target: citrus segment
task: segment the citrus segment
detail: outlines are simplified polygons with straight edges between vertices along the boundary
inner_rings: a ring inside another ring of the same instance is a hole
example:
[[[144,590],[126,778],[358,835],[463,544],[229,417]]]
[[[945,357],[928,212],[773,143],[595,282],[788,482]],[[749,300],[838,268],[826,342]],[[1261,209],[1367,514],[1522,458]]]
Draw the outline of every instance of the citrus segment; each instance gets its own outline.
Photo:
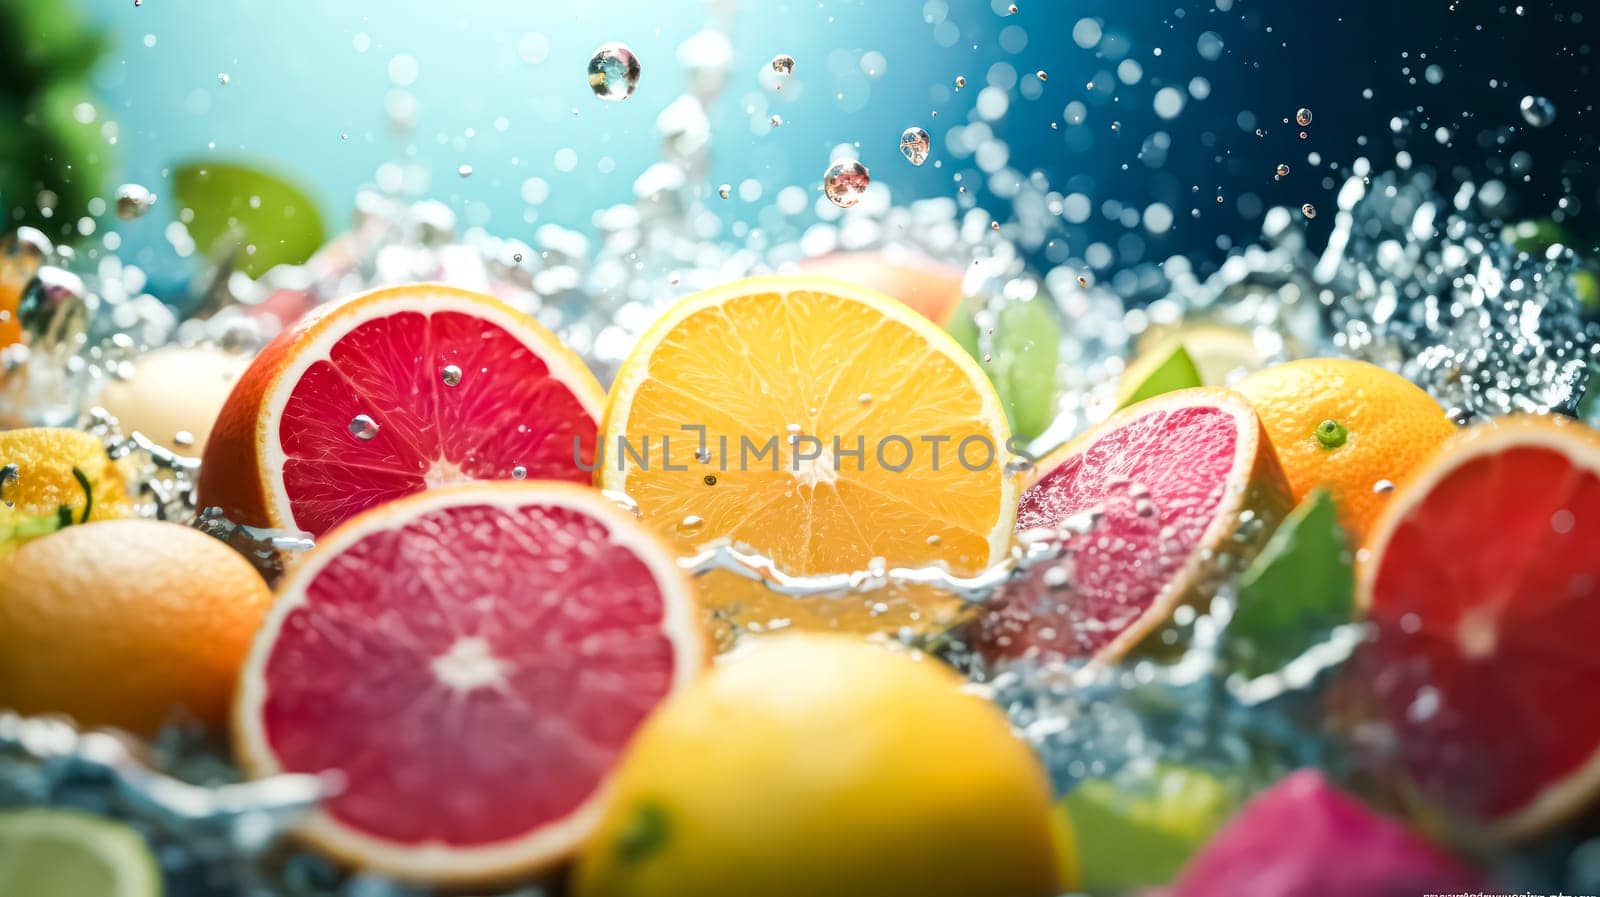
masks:
[[[1086,533],[1067,535],[1071,575],[1056,582],[1049,578],[1055,570],[1045,568],[992,609],[978,627],[978,642],[988,655],[1121,656],[1165,620],[1181,602],[1203,598],[1220,553],[1246,560],[1290,507],[1287,485],[1255,414],[1241,397],[1225,389],[1203,387],[1172,392],[1132,405],[1037,463],[1035,481],[1023,494],[1017,519],[1018,531],[1056,528],[1077,515],[1093,514],[1093,525]]]
[[[160,897],[164,893],[160,865],[142,837],[128,826],[79,811],[35,808],[0,812],[0,893],[10,897]]]
[[[277,604],[253,647],[234,711],[241,764],[253,774],[338,771],[345,785],[304,827],[306,837],[349,862],[410,879],[440,883],[493,881],[560,861],[583,840],[598,815],[605,780],[631,733],[658,702],[693,679],[707,655],[688,584],[664,546],[627,514],[594,491],[564,483],[478,484],[436,490],[384,505],[336,528],[282,583]]]
[[[1593,645],[1600,631],[1600,435],[1576,423],[1550,418],[1514,418],[1470,428],[1444,447],[1379,519],[1357,593],[1379,633],[1374,651],[1383,674],[1376,682],[1408,768],[1427,794],[1510,838],[1524,837],[1547,829],[1587,806],[1600,788],[1600,708],[1573,696],[1584,694],[1600,671]]]
[[[540,478],[588,482],[587,464],[593,459],[596,419],[603,403],[600,387],[581,361],[535,321],[490,297],[438,285],[420,284],[375,291],[323,309],[285,332],[256,359],[224,405],[202,465],[200,495],[202,506],[219,506],[234,521],[261,526],[294,526],[316,535],[383,501],[442,485],[470,480]]]
[[[715,539],[729,539],[767,554],[783,572],[799,574],[857,571],[877,557],[896,565],[941,561],[969,573],[995,561],[1005,549],[1014,512],[1017,478],[1005,468],[1007,431],[998,399],[978,368],[946,334],[886,296],[821,278],[773,277],[752,279],[694,295],[673,308],[646,334],[621,369],[609,399],[603,431],[604,460],[597,478],[603,487],[628,493],[646,520],[669,535],[682,553]],[[701,582],[707,604],[760,624],[774,617],[801,620],[803,602],[767,600],[759,588],[729,575],[712,575]],[[865,628],[896,624],[882,619]]]

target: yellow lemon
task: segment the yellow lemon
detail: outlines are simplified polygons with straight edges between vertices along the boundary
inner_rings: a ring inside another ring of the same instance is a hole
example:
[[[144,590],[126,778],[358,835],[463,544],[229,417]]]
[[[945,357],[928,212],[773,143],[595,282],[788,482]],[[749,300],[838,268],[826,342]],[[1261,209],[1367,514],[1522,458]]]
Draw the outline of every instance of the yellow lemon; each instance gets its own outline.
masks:
[[[574,878],[574,897],[821,897],[1044,897],[1060,890],[1047,778],[1031,749],[1013,735],[1003,714],[991,702],[962,690],[963,679],[935,660],[838,635],[796,634],[759,640],[660,708],[624,754],[602,824],[582,854]]]
[[[0,432],[0,553],[2,557],[20,544],[17,535],[38,529],[31,523],[56,521],[44,531],[50,531],[63,525],[131,516],[126,479],[120,467],[109,458],[102,442],[90,434],[66,428],[28,428]]]

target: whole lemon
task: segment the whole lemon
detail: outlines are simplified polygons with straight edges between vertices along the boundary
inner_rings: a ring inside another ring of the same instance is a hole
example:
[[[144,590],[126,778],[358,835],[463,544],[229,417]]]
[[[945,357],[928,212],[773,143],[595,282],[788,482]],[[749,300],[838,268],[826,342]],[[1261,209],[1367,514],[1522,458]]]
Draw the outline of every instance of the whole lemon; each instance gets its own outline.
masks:
[[[75,525],[28,543],[0,563],[0,705],[25,713],[64,713],[89,726],[112,725],[140,734],[152,734],[180,708],[212,726],[223,724],[238,670],[271,600],[270,589],[247,560],[221,542],[186,526],[149,520],[131,519]]]
[[[1252,403],[1270,438],[1297,503],[1318,486],[1329,489],[1339,510],[1340,521],[1358,547],[1396,488],[1404,484],[1418,464],[1431,455],[1457,428],[1431,396],[1403,377],[1371,363],[1347,359],[1311,358],[1271,366],[1248,376],[1233,386]]]
[[[625,752],[601,826],[585,848],[574,877],[576,897],[857,897],[1030,897],[1059,891],[1046,776],[1030,748],[1013,736],[1004,715],[985,699],[962,691],[963,679],[937,661],[839,635],[793,635],[760,640],[748,653],[730,660],[658,710]]]

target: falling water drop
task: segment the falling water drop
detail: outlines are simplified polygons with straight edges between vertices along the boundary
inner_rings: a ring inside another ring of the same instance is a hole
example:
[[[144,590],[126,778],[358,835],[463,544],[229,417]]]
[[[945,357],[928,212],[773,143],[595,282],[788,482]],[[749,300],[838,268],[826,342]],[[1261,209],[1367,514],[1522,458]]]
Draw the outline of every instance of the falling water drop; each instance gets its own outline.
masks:
[[[836,162],[829,167],[824,174],[823,189],[826,196],[834,205],[843,208],[850,208],[858,203],[870,183],[870,174],[867,168],[857,160],[849,159]]]
[[[1281,178],[1289,175],[1291,170],[1289,165],[1281,163],[1276,166],[1276,176]]]
[[[1048,80],[1048,73],[1043,69],[1036,71],[1035,75],[1040,82],[1044,82]]]
[[[469,164],[461,164],[457,170],[458,176],[462,178],[469,178],[473,173],[473,167]]]
[[[1309,126],[1313,119],[1313,114],[1310,109],[1302,107],[1295,112],[1295,120],[1298,125],[1302,127]]]
[[[372,440],[379,431],[379,426],[373,418],[365,414],[360,414],[352,418],[347,427],[352,436],[364,442]]]
[[[130,183],[119,186],[114,193],[114,203],[117,216],[123,220],[131,221],[141,217],[150,210],[156,199],[155,195],[142,185]]]
[[[1317,216],[1317,211],[1314,205],[1310,203],[1306,203],[1302,205],[1301,210],[1305,217],[1309,219],[1313,219]]]
[[[928,156],[931,143],[930,134],[924,129],[913,126],[904,130],[901,136],[899,147],[903,156],[915,166],[921,166]]]
[[[1555,120],[1557,113],[1556,107],[1550,100],[1542,96],[1527,95],[1523,97],[1518,105],[1524,120],[1531,126],[1541,128],[1548,126]]]
[[[731,194],[731,184],[723,183],[718,189],[718,195],[723,199],[728,199]]]
[[[955,80],[955,86],[957,90],[959,90],[965,87],[967,82],[964,76],[957,76]]]
[[[596,96],[606,101],[619,101],[627,99],[635,91],[640,75],[640,64],[638,59],[627,45],[619,42],[605,43],[595,50],[589,61],[587,69],[589,85]]]
[[[216,78],[220,86],[227,86],[231,81],[230,75],[226,73],[219,73]]]
[[[770,64],[773,71],[781,75],[788,75],[792,74],[796,62],[792,56],[785,54],[779,54],[773,57]]]

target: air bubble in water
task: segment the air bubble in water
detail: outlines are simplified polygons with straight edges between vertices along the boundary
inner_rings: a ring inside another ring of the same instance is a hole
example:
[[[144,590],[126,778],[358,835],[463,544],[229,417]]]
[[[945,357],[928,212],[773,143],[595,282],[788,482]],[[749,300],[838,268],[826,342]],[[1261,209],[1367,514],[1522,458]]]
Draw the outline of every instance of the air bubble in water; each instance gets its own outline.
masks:
[[[774,56],[770,63],[773,71],[781,75],[788,75],[792,74],[796,62],[792,56],[785,54],[779,54]]]
[[[903,130],[900,141],[900,151],[904,157],[914,165],[919,166],[923,164],[929,153],[931,142],[929,133],[924,129],[914,126]]]
[[[823,189],[826,196],[834,205],[843,208],[850,208],[858,203],[870,183],[869,169],[857,160],[847,159],[832,164],[824,174]]]
[[[1313,219],[1317,216],[1317,211],[1314,205],[1310,203],[1302,204],[1301,210],[1305,217],[1309,219]]]
[[[1313,114],[1310,109],[1302,107],[1295,112],[1295,121],[1299,126],[1304,127],[1310,125],[1313,119]]]
[[[380,427],[373,418],[365,414],[359,414],[350,421],[347,428],[354,437],[362,441],[369,441],[376,437]]]
[[[129,183],[117,187],[114,196],[114,203],[117,216],[123,220],[131,221],[141,217],[150,210],[156,199],[155,195],[143,185]]]
[[[635,91],[640,75],[640,64],[638,59],[627,45],[619,42],[602,44],[592,55],[587,68],[589,85],[596,96],[606,101],[619,101],[627,99]]]
[[[446,386],[453,387],[457,386],[461,381],[463,374],[462,370],[458,365],[447,365],[442,369],[440,374],[441,380]]]
[[[1556,108],[1552,102],[1543,96],[1528,95],[1523,97],[1518,105],[1525,121],[1531,126],[1541,128],[1548,126],[1555,120],[1557,112]]]

